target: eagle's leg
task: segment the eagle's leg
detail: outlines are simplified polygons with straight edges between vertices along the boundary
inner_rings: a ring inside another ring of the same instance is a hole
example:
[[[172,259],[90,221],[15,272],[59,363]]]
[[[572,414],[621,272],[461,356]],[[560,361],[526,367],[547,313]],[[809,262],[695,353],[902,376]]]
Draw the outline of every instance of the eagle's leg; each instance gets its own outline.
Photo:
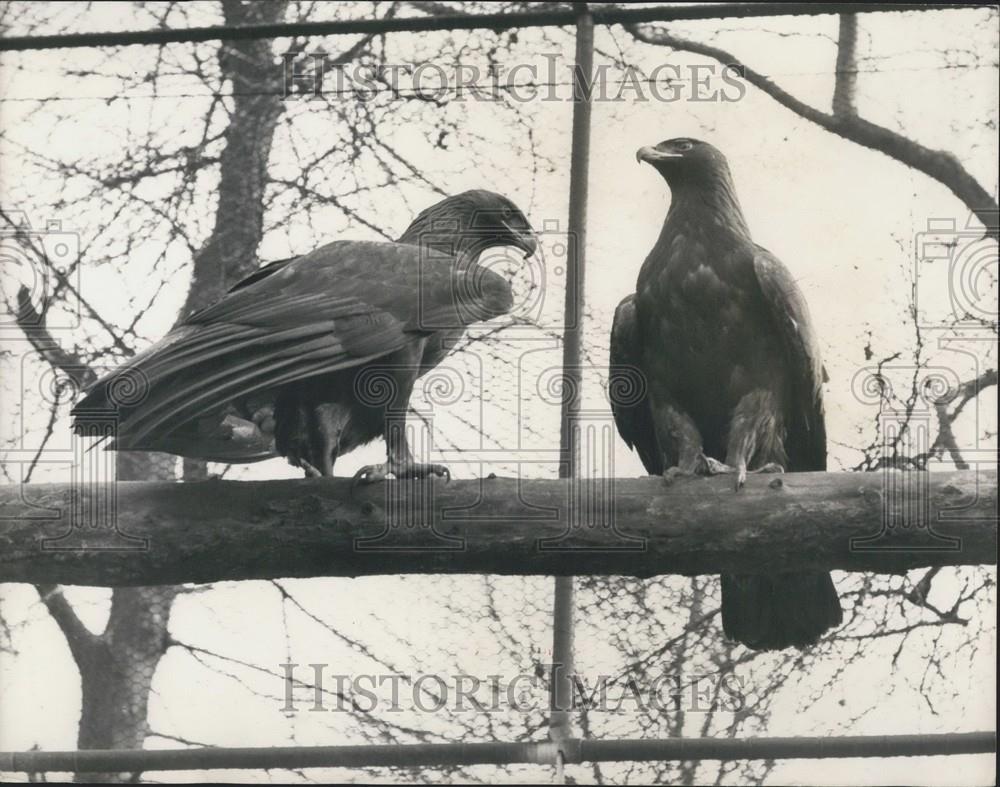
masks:
[[[667,445],[676,447],[676,457],[663,456],[663,477],[668,483],[678,477],[694,475],[698,472],[699,459],[702,455],[702,437],[691,417],[671,402],[661,402],[653,405],[655,413],[654,420],[659,446]],[[669,463],[676,458],[676,464]]]
[[[784,473],[782,462],[786,461],[783,446],[783,425],[780,406],[774,394],[766,389],[757,389],[743,396],[733,411],[727,447],[727,466],[735,469],[736,477],[735,488],[738,492],[745,484],[748,473]],[[748,472],[748,465],[754,458],[767,460],[764,465]]]
[[[302,469],[306,478],[323,476],[310,460],[311,454],[308,437],[309,427],[309,415],[304,405],[291,390],[280,397],[275,407],[275,445],[278,452],[285,457],[290,465]]]
[[[440,477],[450,480],[450,473],[445,465],[416,462],[408,445],[406,415],[409,408],[409,399],[415,381],[420,372],[420,361],[423,344],[417,344],[390,357],[401,367],[394,371],[394,393],[384,413],[384,433],[387,449],[387,459],[385,463],[362,467],[354,476],[354,483],[372,483],[385,480],[389,474],[398,479]]]
[[[441,464],[415,462],[404,435],[400,438],[398,448],[394,451],[390,450],[388,463],[391,473],[397,478],[425,478],[433,476],[450,480],[450,472],[447,467]]]
[[[339,452],[341,438],[350,418],[350,410],[335,402],[310,403],[287,392],[275,409],[275,440],[278,451],[285,456],[291,465],[301,468],[307,477],[332,477],[334,463]]]
[[[385,463],[363,466],[354,476],[354,483],[372,483],[385,480],[390,474],[397,479],[439,477],[450,480],[450,473],[447,467],[440,464],[416,462],[409,448],[405,433],[406,429],[405,424],[393,424],[387,428],[387,459]]]
[[[784,467],[779,462],[769,461],[760,467],[752,470],[747,469],[753,457],[784,456],[781,439],[780,412],[772,392],[764,390],[754,390],[742,397],[734,410],[730,424],[725,463],[701,453],[697,456],[696,472],[704,475],[735,474],[735,491],[741,490],[749,473],[784,473]]]
[[[326,477],[333,477],[333,468],[335,460],[339,452],[340,438],[349,418],[349,410],[334,403],[324,403],[316,406],[313,413],[313,418],[315,430],[314,445],[314,462],[318,463],[321,474]]]
[[[293,460],[289,459],[290,463],[294,466],[300,467],[304,472],[306,478],[317,477],[322,477],[323,475],[321,471],[316,468],[304,458],[299,457]]]

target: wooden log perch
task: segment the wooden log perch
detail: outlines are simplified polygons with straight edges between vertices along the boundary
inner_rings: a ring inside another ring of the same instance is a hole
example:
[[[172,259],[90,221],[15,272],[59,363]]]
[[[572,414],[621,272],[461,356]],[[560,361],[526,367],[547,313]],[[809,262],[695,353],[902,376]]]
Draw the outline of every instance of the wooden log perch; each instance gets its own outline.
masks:
[[[54,485],[0,486],[0,581],[115,586],[270,578],[418,573],[483,573],[524,575],[764,573],[817,568],[894,573],[924,566],[997,563],[997,472],[982,469],[951,472],[802,473],[752,476],[744,490],[734,493],[732,477],[664,479],[523,480],[494,478],[456,481],[390,482],[352,489],[348,480],[315,479],[294,481],[170,483],[123,482],[94,488]]]

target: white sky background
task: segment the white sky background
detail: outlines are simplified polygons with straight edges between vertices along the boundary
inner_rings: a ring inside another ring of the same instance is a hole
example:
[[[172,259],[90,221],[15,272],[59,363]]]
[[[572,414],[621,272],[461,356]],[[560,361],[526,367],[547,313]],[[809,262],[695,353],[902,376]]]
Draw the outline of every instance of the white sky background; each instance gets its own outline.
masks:
[[[607,102],[594,105],[588,236],[586,349],[597,368],[586,376],[588,405],[607,410],[601,387],[611,315],[620,298],[629,293],[670,201],[659,175],[633,161],[636,148],[675,136],[703,137],[727,153],[754,239],[777,254],[795,274],[810,304],[830,378],[826,391],[831,468],[850,468],[873,438],[874,407],[860,403],[851,388],[856,372],[902,349],[902,359],[888,374],[905,385],[915,340],[907,312],[918,236],[928,219],[951,218],[964,228],[969,212],[945,188],[883,156],[829,135],[750,87],[738,103]],[[860,63],[858,106],[862,116],[954,153],[988,191],[997,192],[997,36],[995,15],[977,12],[863,15],[859,43]],[[498,106],[468,102],[443,109],[461,118],[468,135],[444,152],[429,144],[421,127],[404,119],[378,129],[449,192],[487,185],[510,196],[538,227],[566,221],[570,103],[526,104],[522,124]],[[768,734],[885,734],[988,729],[995,723],[993,631],[975,659],[935,694],[935,714],[899,676],[922,673],[922,649],[906,650],[892,672],[892,649],[873,643],[870,658],[839,677],[840,696],[826,695],[804,711],[805,687],[777,700]],[[517,334],[500,353],[523,353],[523,385],[487,351],[455,358],[451,367],[482,382],[452,407],[435,408],[438,447],[456,446],[482,463],[463,467],[451,451],[443,454],[457,476],[515,472],[513,447],[538,464],[521,467],[524,475],[554,475],[555,405],[536,397],[535,378],[562,358],[554,340]],[[63,161],[109,157],[149,126],[187,131],[205,107],[197,98],[110,104],[81,97],[115,94],[117,81],[61,77],[63,67],[121,57],[121,70],[148,54],[132,48],[102,52],[33,53],[0,59],[0,93],[6,98],[52,95],[68,98],[53,109],[74,119],[49,140],[48,154]],[[74,749],[79,700],[78,679],[63,640],[29,587],[6,585],[0,591],[19,654],[0,654],[0,749]],[[150,712],[154,729],[226,746],[355,742],[359,739],[337,719],[317,723],[304,712],[286,720],[278,704],[200,667],[188,655],[171,651],[159,665]],[[458,628],[436,594],[450,590],[473,606],[485,591],[478,577],[428,587],[405,578],[289,582],[315,613],[388,652],[401,636],[434,655],[435,639],[451,639],[474,674],[489,674],[494,646]],[[265,583],[228,583],[177,601],[170,630],[177,638],[275,669],[290,651],[294,661],[354,664],[354,656],[308,621],[289,620],[286,636],[277,592]],[[831,96],[837,20],[823,17],[725,22],[713,41],[824,111]],[[122,249],[101,238],[83,271],[82,286],[92,304],[118,323],[146,302],[150,279],[172,278],[137,329],[150,342],[167,331],[186,292],[188,255],[154,237],[139,240],[124,267],[95,264]],[[773,783],[986,783],[992,781],[992,757],[778,764]],[[38,400],[38,367],[20,363],[24,345],[7,345],[15,354],[3,357],[3,435],[29,434],[35,445],[48,411]],[[260,251],[264,260],[302,252],[335,238],[374,236],[327,208],[270,228]],[[36,228],[47,219],[58,185],[33,179],[14,144],[0,145],[0,183],[5,207],[29,205]],[[526,602],[530,646],[544,654],[548,646],[549,580],[504,579],[496,583],[515,616]],[[436,199],[427,188],[410,187],[357,206],[375,222],[401,233],[414,213]],[[597,46],[647,70],[665,60],[685,66],[708,60],[632,42],[627,34],[598,27]],[[50,132],[52,114],[28,117],[33,103],[0,102],[0,122],[27,145]],[[981,433],[996,431],[994,388],[957,427],[962,448],[996,449]],[[565,33],[526,31],[505,61],[513,65],[541,51],[572,57],[572,41]],[[126,4],[94,5],[76,29],[145,28]],[[940,321],[948,305],[945,274],[921,267],[917,299]],[[558,325],[563,295],[556,271],[557,237],[545,242],[545,318]],[[296,106],[296,143],[318,146],[331,128],[322,113]],[[977,373],[969,357],[939,349],[930,330],[926,363],[950,369],[963,381]],[[72,595],[86,621],[99,630],[107,613],[106,592],[89,590]],[[71,202],[62,220],[85,239],[98,235],[87,222],[101,215],[101,206]],[[400,35],[393,39],[401,63],[433,55],[435,37]],[[194,237],[204,238],[214,204],[209,177],[190,213]],[[614,663],[598,632],[578,639],[579,665]],[[229,472],[233,478],[296,477],[297,472],[278,460]],[[272,158],[272,176],[295,175],[289,140],[278,133]],[[342,459],[337,472],[346,475],[385,452],[380,443]],[[616,441],[615,473],[623,477],[643,474],[637,459]],[[705,41],[719,23],[672,25],[676,33]],[[165,94],[204,93],[204,87],[179,77],[160,86]],[[496,442],[484,442],[459,424],[479,416]],[[976,344],[978,371],[996,366],[995,350]],[[68,447],[66,418],[61,419],[51,448]],[[56,463],[35,481],[64,479],[66,465]],[[271,696],[281,692],[280,680],[267,677],[257,685]],[[512,769],[521,778],[548,778],[546,770]],[[532,145],[541,157],[535,174],[525,171]],[[127,215],[120,217],[122,236],[136,233]],[[426,716],[413,721],[433,729],[437,721]],[[207,2],[204,25],[217,21]]]

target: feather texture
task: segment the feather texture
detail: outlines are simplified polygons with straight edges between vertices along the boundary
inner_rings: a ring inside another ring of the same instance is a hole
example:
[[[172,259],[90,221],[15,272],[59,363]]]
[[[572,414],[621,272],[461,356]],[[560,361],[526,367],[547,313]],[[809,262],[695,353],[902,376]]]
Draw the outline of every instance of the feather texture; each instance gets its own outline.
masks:
[[[637,451],[647,472],[658,474],[672,468],[688,474],[703,466],[702,452],[741,473],[775,463],[791,470],[825,470],[826,442],[822,397],[823,367],[805,300],[789,271],[774,255],[752,242],[724,156],[710,144],[681,138],[640,150],[639,158],[652,164],[668,182],[673,196],[661,233],[641,269],[634,293],[619,304],[611,336],[611,366],[637,366],[645,380],[646,396],[628,406],[612,406],[619,433]],[[722,614],[725,634],[756,650],[808,646],[843,619],[839,601],[828,573],[722,576]]]
[[[399,242],[334,241],[303,256],[270,263],[231,288],[220,300],[192,315],[162,339],[92,386],[73,410],[76,417],[95,412],[113,413],[119,426],[112,447],[121,450],[154,450],[227,462],[256,461],[284,452],[275,442],[275,422],[297,423],[302,428],[324,428],[343,421],[359,406],[354,385],[358,371],[379,360],[402,357],[413,366],[412,373],[397,381],[407,399],[415,377],[440,360],[441,339],[434,343],[438,357],[425,360],[420,356],[429,336],[458,336],[470,323],[503,315],[513,304],[509,285],[502,276],[475,263],[482,249],[508,244],[532,251],[535,243],[529,223],[509,200],[489,192],[469,192],[447,199],[422,214]],[[382,433],[381,418],[360,418],[367,426],[353,435],[356,445]],[[300,418],[302,408],[326,405],[321,419],[314,413]],[[124,398],[115,394],[119,387],[138,387],[140,393]],[[307,434],[290,441],[301,445],[315,442]],[[332,417],[330,407],[343,409],[346,417]],[[339,451],[354,447],[339,441]]]

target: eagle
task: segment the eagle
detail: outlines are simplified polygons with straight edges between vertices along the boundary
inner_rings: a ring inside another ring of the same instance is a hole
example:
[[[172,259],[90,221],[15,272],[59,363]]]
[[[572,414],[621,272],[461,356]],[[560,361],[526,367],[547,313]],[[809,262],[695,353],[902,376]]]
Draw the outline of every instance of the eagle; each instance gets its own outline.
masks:
[[[641,377],[642,395],[611,402],[617,430],[627,445],[637,452],[648,473],[672,478],[693,474],[733,473],[737,492],[752,472],[817,471],[826,470],[826,440],[822,391],[825,374],[806,302],[790,272],[772,253],[754,243],[738,201],[727,160],[715,146],[696,139],[677,138],[637,150],[636,160],[650,164],[667,181],[672,201],[658,239],[640,269],[634,291],[616,308],[610,341],[610,380],[628,373]],[[722,624],[727,637],[759,651],[808,646],[843,620],[839,600],[829,573],[788,572],[770,575],[722,575]]]
[[[513,307],[512,287],[504,276],[477,262],[482,252],[494,247],[515,247],[528,257],[538,248],[536,235],[522,211],[506,197],[486,190],[471,190],[445,199],[420,213],[396,242],[337,240],[301,256],[268,264],[234,286],[218,301],[186,318],[166,336],[91,386],[72,411],[77,432],[103,413],[115,422],[110,449],[156,451],[219,462],[244,463],[282,456],[309,476],[331,476],[338,457],[382,436],[387,442],[387,462],[361,468],[355,479],[365,482],[396,478],[449,477],[446,466],[415,461],[399,419],[404,419],[415,381],[436,366],[453,349],[469,325],[501,316]]]

